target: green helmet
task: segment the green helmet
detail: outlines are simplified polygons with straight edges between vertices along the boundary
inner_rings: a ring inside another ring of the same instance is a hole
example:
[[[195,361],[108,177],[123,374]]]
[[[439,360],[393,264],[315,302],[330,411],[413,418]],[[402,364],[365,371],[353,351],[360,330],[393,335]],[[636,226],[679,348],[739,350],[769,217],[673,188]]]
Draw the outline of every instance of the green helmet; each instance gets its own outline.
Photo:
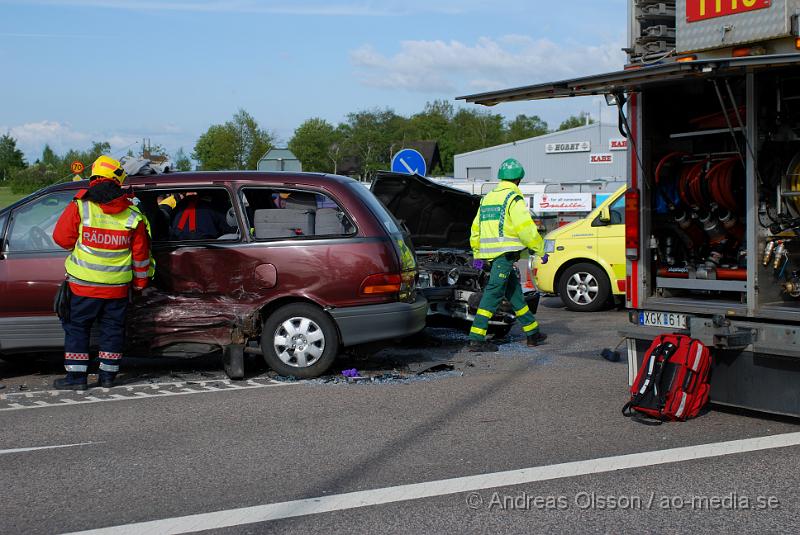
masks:
[[[498,180],[507,180],[514,181],[523,179],[525,175],[524,167],[514,158],[509,158],[502,163],[499,170],[498,175]]]

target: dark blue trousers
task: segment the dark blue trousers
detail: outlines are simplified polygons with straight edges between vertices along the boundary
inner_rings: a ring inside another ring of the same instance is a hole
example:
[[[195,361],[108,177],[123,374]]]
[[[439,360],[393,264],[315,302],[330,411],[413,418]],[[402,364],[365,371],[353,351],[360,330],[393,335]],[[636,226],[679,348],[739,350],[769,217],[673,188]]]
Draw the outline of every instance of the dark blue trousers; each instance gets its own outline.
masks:
[[[77,374],[86,374],[88,367],[91,329],[94,323],[98,323],[100,334],[100,375],[113,378],[118,371],[124,345],[125,318],[128,302],[128,298],[107,299],[77,296],[73,294],[71,297],[69,321],[61,321],[65,332],[65,368],[67,372]]]

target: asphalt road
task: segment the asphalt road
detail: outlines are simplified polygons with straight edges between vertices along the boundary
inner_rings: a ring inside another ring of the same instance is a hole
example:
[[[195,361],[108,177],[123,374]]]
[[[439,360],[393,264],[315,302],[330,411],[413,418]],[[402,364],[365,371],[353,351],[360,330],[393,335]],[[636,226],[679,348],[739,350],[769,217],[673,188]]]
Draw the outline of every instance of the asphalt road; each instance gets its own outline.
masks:
[[[798,433],[797,421],[714,409],[694,421],[651,428],[636,424],[619,415],[627,390],[627,366],[600,359],[599,350],[617,344],[616,330],[628,319],[624,310],[589,315],[568,313],[552,298],[540,308],[539,320],[550,335],[547,346],[530,350],[519,343],[520,333],[497,354],[466,353],[463,333],[447,328],[430,329],[424,337],[375,353],[344,356],[333,371],[356,366],[367,379],[345,382],[335,377],[307,382],[280,381],[251,362],[248,381],[234,385],[225,380],[214,359],[129,364],[125,386],[79,394],[50,393],[46,383],[59,373],[57,365],[42,360],[22,367],[0,366],[0,376],[8,388],[0,392],[0,504],[0,533],[68,532],[156,521],[161,523],[131,526],[129,532],[182,532],[217,526],[219,533],[321,532],[325,533],[538,532],[656,533],[729,531],[798,532],[800,446],[776,447],[774,438],[756,443],[745,439]],[[430,373],[415,373],[433,364],[448,364]],[[192,519],[185,516],[222,511],[227,513]],[[665,462],[669,455],[680,455],[678,462]]]

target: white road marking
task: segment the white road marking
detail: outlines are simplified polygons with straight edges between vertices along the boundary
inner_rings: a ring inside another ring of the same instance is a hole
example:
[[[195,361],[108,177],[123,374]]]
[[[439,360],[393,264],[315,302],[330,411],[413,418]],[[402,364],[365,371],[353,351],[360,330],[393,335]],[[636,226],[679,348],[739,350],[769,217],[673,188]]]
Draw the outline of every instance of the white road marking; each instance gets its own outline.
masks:
[[[208,383],[220,384],[229,384],[224,380],[209,380],[190,385],[194,388],[184,388],[179,391],[171,392],[163,390],[149,393],[140,391],[134,392],[134,387],[126,387],[126,394],[108,394],[109,398],[99,398],[81,391],[73,392],[81,396],[81,399],[74,400],[60,399],[53,399],[49,401],[34,401],[32,405],[24,405],[20,403],[9,402],[6,406],[0,408],[0,412],[16,410],[23,410],[72,405],[136,400],[198,394],[207,394],[216,392],[250,390],[260,388],[290,386],[302,383],[289,383],[271,380],[269,382],[261,383],[250,381],[245,385],[238,386],[238,388],[209,388],[204,385]],[[0,394],[0,401],[10,401],[19,397],[19,393]],[[185,382],[178,383],[153,383],[158,386],[186,386]],[[65,391],[40,391],[33,394],[47,395],[55,392],[63,396]],[[141,388],[151,385],[135,385]]]
[[[7,454],[42,450],[53,449],[76,447],[81,446],[97,444],[101,444],[103,442],[86,442],[82,443],[59,445],[43,446],[35,447],[19,448],[0,450],[0,455]]]
[[[132,385],[121,385],[112,389],[96,387],[92,387],[87,391],[74,391],[75,394],[82,395],[88,395],[89,392],[101,392],[105,393],[124,389],[131,392],[135,389],[148,387],[153,388],[160,388],[168,386],[197,386],[211,383],[226,382],[229,380],[223,379],[212,379],[214,380],[192,381],[185,381],[154,383],[147,383]],[[31,397],[35,395],[49,394],[55,396],[62,396],[66,392],[62,390],[40,390],[33,392],[11,392],[0,395],[0,400],[11,399],[15,397]],[[262,386],[266,383],[260,383],[250,380],[246,383],[256,386]],[[292,383],[286,383],[269,379],[269,384],[294,384]]]
[[[800,445],[800,432],[646,452],[493,473],[484,474],[341,494],[170,518],[76,532],[85,535],[179,534],[251,524],[309,515],[462,493],[550,480],[694,460]]]

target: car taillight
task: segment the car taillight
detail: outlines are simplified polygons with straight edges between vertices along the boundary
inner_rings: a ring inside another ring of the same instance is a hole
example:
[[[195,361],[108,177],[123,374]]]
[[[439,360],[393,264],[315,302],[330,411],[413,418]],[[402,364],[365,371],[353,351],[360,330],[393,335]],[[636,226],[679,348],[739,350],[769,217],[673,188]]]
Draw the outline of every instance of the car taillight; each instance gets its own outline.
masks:
[[[395,294],[400,293],[403,285],[403,275],[399,274],[392,274],[384,273],[382,274],[374,274],[365,278],[360,287],[360,293],[363,295],[378,295]]]
[[[635,260],[639,258],[640,236],[640,226],[639,222],[640,212],[640,198],[638,190],[631,188],[625,194],[625,240],[626,256],[628,259]]]

